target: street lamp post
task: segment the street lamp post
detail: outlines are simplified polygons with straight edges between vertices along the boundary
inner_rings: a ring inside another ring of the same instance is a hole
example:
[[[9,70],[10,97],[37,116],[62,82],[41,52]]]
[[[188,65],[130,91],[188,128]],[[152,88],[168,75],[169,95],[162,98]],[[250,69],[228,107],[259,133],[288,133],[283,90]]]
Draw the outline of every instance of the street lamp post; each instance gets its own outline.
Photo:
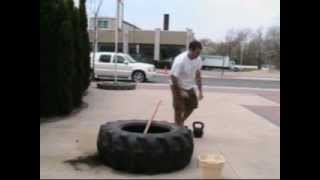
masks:
[[[98,5],[97,8],[94,4],[94,7],[91,7],[94,15],[94,27],[93,48],[92,46],[93,51],[91,63],[92,63],[92,75],[93,77],[92,76],[93,80],[95,76],[95,63],[96,53],[98,50],[97,43],[98,45],[98,29],[97,25],[98,27],[97,21],[98,15],[103,2],[104,1],[100,0]],[[91,0],[91,6],[93,2]]]
[[[92,67],[92,71],[93,77],[92,77],[94,80],[95,76],[95,61],[96,55],[95,57],[97,50],[98,37],[97,22],[97,14],[99,13],[95,13],[94,18],[94,39],[93,48]]]
[[[118,28],[119,24],[118,26],[119,20],[119,0],[115,0],[117,1],[116,6],[116,19],[115,34],[115,75],[114,73],[115,79],[115,83],[119,82],[118,81],[117,72],[117,65],[118,61],[116,60],[118,60],[117,56],[118,52]]]
[[[118,81],[118,75],[117,70],[118,58],[117,53],[118,55],[118,45],[119,33],[119,29],[123,28],[122,27],[122,18],[124,17],[119,18],[120,16],[120,4],[121,6],[121,11],[123,11],[123,0],[115,0],[117,1],[116,10],[116,19],[115,36],[115,76],[114,74],[115,78],[115,83],[119,82]],[[122,15],[122,12],[121,13]]]

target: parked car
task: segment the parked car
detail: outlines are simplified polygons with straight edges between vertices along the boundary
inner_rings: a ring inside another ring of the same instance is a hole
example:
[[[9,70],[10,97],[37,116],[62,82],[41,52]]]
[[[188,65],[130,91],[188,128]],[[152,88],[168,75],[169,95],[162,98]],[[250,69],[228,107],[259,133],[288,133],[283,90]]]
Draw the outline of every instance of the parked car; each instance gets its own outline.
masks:
[[[132,80],[136,82],[143,82],[152,80],[155,76],[156,72],[155,66],[150,64],[144,63],[140,63],[134,60],[130,55],[118,52],[116,56],[114,52],[98,52],[95,54],[94,65],[94,79],[106,79],[115,78],[116,67],[117,69],[117,77],[120,79]],[[93,58],[93,54],[91,52],[91,59]],[[91,68],[93,68],[92,60],[91,62]],[[115,59],[117,56],[117,64]]]

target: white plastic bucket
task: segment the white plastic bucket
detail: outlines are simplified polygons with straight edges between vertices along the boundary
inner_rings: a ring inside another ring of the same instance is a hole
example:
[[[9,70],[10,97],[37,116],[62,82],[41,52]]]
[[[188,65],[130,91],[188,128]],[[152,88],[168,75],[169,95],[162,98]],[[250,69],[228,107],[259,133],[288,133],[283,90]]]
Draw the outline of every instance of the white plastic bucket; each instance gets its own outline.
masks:
[[[225,160],[223,156],[221,155],[208,154],[206,155],[200,155],[199,158],[199,166],[201,170],[202,176],[205,179],[223,179],[222,172],[225,162]]]

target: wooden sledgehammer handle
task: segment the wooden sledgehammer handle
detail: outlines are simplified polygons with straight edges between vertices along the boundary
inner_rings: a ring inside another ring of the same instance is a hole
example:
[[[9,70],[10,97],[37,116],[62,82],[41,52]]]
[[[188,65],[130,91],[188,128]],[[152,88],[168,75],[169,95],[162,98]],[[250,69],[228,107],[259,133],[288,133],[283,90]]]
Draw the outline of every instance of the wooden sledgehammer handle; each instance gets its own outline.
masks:
[[[149,120],[144,130],[144,134],[148,134],[147,133],[150,127],[151,123],[155,116],[162,101],[160,100],[156,107],[156,108],[152,116]]]

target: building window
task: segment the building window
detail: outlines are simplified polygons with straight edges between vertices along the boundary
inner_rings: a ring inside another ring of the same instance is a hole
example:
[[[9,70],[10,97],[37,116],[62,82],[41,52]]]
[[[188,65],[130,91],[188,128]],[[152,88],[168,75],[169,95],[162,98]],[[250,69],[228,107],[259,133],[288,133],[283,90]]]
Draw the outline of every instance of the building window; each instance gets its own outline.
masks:
[[[103,29],[107,29],[108,27],[108,21],[106,20],[98,20],[98,28]]]
[[[112,46],[105,43],[98,43],[98,52],[106,52],[111,51],[109,52],[113,51],[113,50]]]

